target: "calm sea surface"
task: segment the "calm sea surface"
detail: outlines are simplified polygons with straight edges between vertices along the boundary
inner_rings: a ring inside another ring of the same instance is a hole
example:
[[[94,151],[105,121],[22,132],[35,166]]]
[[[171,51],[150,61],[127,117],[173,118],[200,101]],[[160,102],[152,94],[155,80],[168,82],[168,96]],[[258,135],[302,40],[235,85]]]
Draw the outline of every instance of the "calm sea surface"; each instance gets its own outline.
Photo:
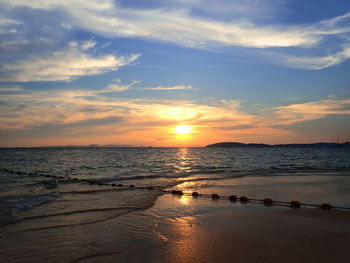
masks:
[[[144,207],[151,206],[155,200],[155,192],[170,187],[179,187],[184,190],[204,189],[231,178],[256,178],[251,180],[258,182],[262,177],[271,178],[290,176],[339,176],[350,176],[350,148],[298,148],[42,148],[0,149],[0,209],[2,225],[21,221],[23,216],[33,216],[31,211],[43,212],[38,207],[45,207],[45,214],[52,213],[65,215],[79,211],[96,211],[102,207],[108,209],[124,207]],[[343,186],[349,190],[350,186]]]

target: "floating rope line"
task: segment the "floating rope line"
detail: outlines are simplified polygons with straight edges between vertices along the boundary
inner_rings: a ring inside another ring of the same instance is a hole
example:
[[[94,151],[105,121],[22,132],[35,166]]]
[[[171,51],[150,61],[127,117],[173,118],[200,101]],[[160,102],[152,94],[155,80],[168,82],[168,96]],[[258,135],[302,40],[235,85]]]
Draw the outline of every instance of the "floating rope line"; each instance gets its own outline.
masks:
[[[224,196],[219,196],[218,194],[214,193],[210,195],[208,194],[201,194],[197,192],[185,193],[180,190],[163,190],[163,193],[173,194],[179,196],[191,196],[194,198],[200,197],[215,200],[221,199],[226,200],[230,200],[231,202],[235,202],[239,201],[244,204],[251,202],[252,203],[257,203],[262,204],[266,206],[270,206],[274,205],[285,206],[293,208],[315,208],[325,210],[350,210],[350,207],[334,206],[327,203],[315,204],[306,203],[302,203],[296,200],[289,201],[283,201],[273,200],[270,198],[261,199],[251,198],[244,196],[237,197],[236,195]],[[108,186],[114,187],[135,188],[135,185],[131,184],[129,185],[110,183],[104,183],[97,180],[75,178],[69,177],[60,176],[34,173],[16,172],[5,169],[1,169],[3,170],[12,173],[35,176],[40,176],[48,178],[56,179],[58,181],[69,181],[86,182],[91,185]],[[145,186],[147,187],[137,187],[137,189],[143,189],[154,190],[161,187]]]
[[[224,196],[220,196],[215,193],[211,194],[201,194],[197,192],[185,193],[179,190],[170,190],[172,191],[163,190],[164,194],[165,193],[171,194],[179,196],[191,196],[194,198],[200,197],[215,200],[221,199],[226,200],[230,200],[231,202],[235,202],[239,201],[245,204],[250,202],[253,203],[257,203],[262,204],[266,206],[270,206],[274,205],[285,206],[293,208],[315,208],[325,210],[350,210],[350,207],[333,206],[327,203],[315,204],[306,203],[302,203],[296,200],[289,201],[283,201],[273,200],[270,198],[261,199],[251,198],[246,197],[248,196],[243,196],[237,197],[236,195]]]

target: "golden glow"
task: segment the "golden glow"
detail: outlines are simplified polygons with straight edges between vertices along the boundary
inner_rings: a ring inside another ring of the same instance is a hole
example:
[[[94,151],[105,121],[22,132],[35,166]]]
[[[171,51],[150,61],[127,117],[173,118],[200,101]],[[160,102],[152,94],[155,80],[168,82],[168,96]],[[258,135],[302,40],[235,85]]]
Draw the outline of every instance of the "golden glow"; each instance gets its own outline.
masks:
[[[178,200],[181,204],[185,205],[189,204],[190,200],[191,202],[192,196],[182,195],[184,196],[179,197]]]
[[[190,134],[192,133],[192,129],[191,126],[185,125],[180,125],[174,128],[176,129],[173,131],[177,134]]]

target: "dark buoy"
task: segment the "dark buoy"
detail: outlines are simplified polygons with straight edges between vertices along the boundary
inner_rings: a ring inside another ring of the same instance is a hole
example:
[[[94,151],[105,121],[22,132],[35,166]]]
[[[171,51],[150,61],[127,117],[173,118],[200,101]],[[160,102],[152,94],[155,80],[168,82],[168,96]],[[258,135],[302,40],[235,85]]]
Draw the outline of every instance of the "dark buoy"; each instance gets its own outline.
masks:
[[[266,206],[271,206],[273,204],[273,200],[270,198],[266,198],[263,200],[263,204]]]
[[[171,193],[175,195],[183,195],[183,192],[179,190],[172,190]]]
[[[129,185],[130,188],[131,186],[131,188],[135,186],[133,185]]]
[[[300,208],[301,204],[299,201],[295,200],[291,201],[290,201],[289,205],[290,203],[290,207],[295,208]]]
[[[146,188],[149,190],[154,190],[154,188],[150,186]]]
[[[97,185],[103,185],[103,183],[101,182],[97,182]]]
[[[248,202],[249,200],[247,196],[242,196],[239,198],[241,202]]]
[[[114,183],[112,183],[111,186],[114,187],[117,185]]]
[[[229,199],[232,203],[233,202],[237,201],[237,196],[235,195],[230,195]]]
[[[123,184],[119,184],[116,186],[121,187],[123,186]]]
[[[214,201],[215,200],[219,199],[219,195],[214,193],[214,194],[211,195],[211,197]]]
[[[322,203],[320,206],[321,209],[326,210],[331,210],[332,208],[332,206],[330,204],[326,203]]]
[[[192,192],[192,196],[194,197],[198,197],[199,195],[199,193],[197,192]]]

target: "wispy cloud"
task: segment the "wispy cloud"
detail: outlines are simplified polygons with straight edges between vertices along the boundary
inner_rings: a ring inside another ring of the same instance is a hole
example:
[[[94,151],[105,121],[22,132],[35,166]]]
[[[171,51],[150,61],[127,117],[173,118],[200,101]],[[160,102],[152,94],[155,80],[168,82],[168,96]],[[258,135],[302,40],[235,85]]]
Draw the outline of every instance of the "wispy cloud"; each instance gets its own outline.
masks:
[[[350,58],[350,45],[345,46],[339,51],[335,53],[324,56],[299,56],[273,52],[265,52],[269,59],[275,61],[275,63],[290,67],[314,70],[318,70],[326,68],[337,65],[341,63]]]
[[[147,87],[141,89],[148,90],[186,90],[193,89],[191,85],[186,85],[188,86],[182,85],[179,85],[175,86],[166,87],[162,86],[152,87]]]
[[[22,22],[14,19],[4,17],[0,17],[0,34],[10,34],[17,33],[17,30],[13,27],[22,24]],[[1,45],[1,41],[0,43]]]
[[[9,84],[0,84],[0,92],[14,92],[23,91],[23,90],[19,85]]]
[[[15,25],[22,24],[22,22],[14,19],[2,17],[0,19],[0,27],[5,26],[11,25]]]
[[[279,124],[290,125],[295,123],[318,119],[322,118],[328,115],[350,115],[350,100],[339,100],[329,99],[327,100],[323,100],[290,105],[286,106],[277,107],[273,108],[275,115],[274,120]]]
[[[67,138],[62,144],[70,143],[69,138],[79,140],[86,135],[91,144],[91,136],[95,137],[94,142],[116,143],[127,142],[149,144],[176,145],[176,136],[172,130],[176,125],[185,124],[191,125],[195,133],[193,140],[193,145],[202,145],[207,141],[228,140],[234,140],[238,138],[263,138],[281,136],[290,136],[294,133],[290,128],[293,124],[317,119],[332,115],[350,115],[350,100],[336,100],[332,99],[295,104],[266,109],[256,114],[248,114],[240,109],[241,103],[237,101],[225,100],[210,100],[203,103],[194,101],[184,100],[142,99],[120,98],[113,96],[104,96],[104,92],[119,92],[119,89],[85,90],[66,90],[36,91],[18,90],[14,87],[17,92],[11,93],[3,93],[0,99],[0,134],[6,137],[10,137],[15,134],[16,138],[30,136],[37,136],[40,144],[39,136],[45,136],[52,144],[56,137]],[[135,82],[128,84],[123,84],[118,80],[116,85],[125,86],[132,86]],[[163,138],[160,142],[158,138]]]
[[[101,93],[116,92],[120,92],[125,91],[133,87],[136,84],[141,82],[139,80],[133,81],[129,84],[126,85],[122,83],[120,79],[116,79],[104,89],[96,92],[97,93]]]
[[[234,46],[260,49],[273,48],[302,48],[302,56],[291,55],[288,50],[283,50],[283,55],[278,56],[281,60],[281,65],[311,69],[320,69],[338,64],[348,58],[348,48],[343,46],[346,41],[342,36],[350,34],[350,12],[340,16],[328,19],[311,24],[286,25],[276,24],[258,24],[249,18],[226,21],[220,20],[218,15],[206,17],[192,14],[193,9],[212,5],[207,0],[195,1],[181,1],[181,8],[177,8],[153,4],[154,8],[148,9],[137,7],[118,5],[113,0],[104,0],[98,1],[86,0],[83,5],[81,0],[63,0],[54,2],[47,0],[36,1],[14,0],[4,0],[3,4],[9,7],[25,6],[30,8],[50,10],[58,9],[64,11],[70,22],[70,27],[80,28],[109,37],[135,37],[145,39],[152,39],[169,42],[188,47],[209,49]],[[250,6],[244,1],[236,1],[228,5],[231,9],[242,13],[246,12],[251,14],[258,10],[260,6],[274,6],[276,1],[266,1],[261,5],[257,1],[249,0]],[[333,37],[337,37],[331,50],[322,48],[320,44]],[[312,54],[314,50],[321,51],[326,55],[317,57],[309,56],[308,51]],[[223,7],[219,10],[207,7],[206,11],[210,10],[217,13],[224,12]]]
[[[118,70],[118,68],[129,64],[135,61],[139,56],[139,54],[133,54],[129,56],[124,56],[106,55],[95,57],[87,52],[96,44],[93,42],[89,41],[84,43],[71,42],[67,48],[49,54],[9,63],[2,63],[0,66],[1,73],[0,77],[0,81],[15,82],[44,81],[69,81],[81,76],[101,74],[106,72]]]

